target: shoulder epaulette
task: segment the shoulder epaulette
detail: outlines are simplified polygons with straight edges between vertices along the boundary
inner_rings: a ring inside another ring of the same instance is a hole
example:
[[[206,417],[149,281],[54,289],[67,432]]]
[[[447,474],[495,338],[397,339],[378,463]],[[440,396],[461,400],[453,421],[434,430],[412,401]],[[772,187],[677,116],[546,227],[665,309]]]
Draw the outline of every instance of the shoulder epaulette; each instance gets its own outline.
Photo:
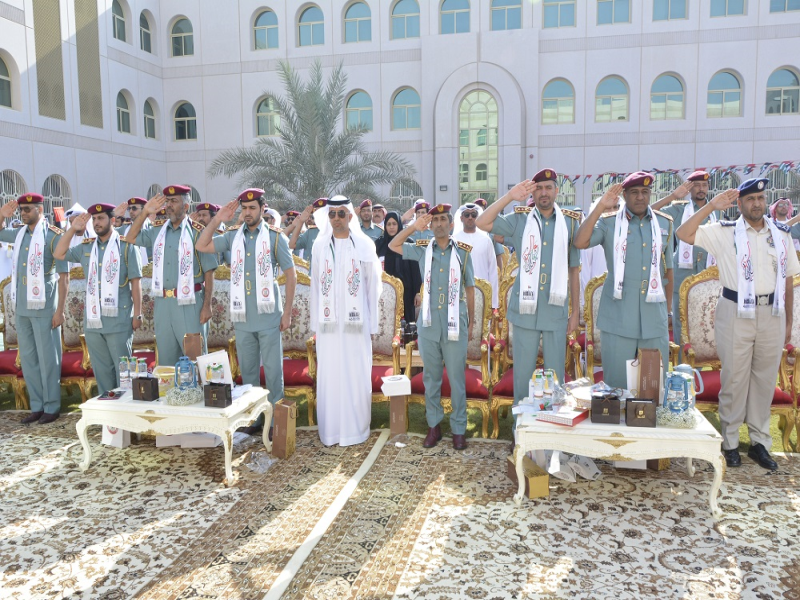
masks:
[[[84,238],[82,242],[82,244],[89,244],[94,242],[96,238],[92,237],[93,238]],[[122,239],[121,237],[120,239]]]
[[[204,231],[205,227],[206,226],[202,224],[197,222],[190,219],[190,223],[193,229],[200,232]]]
[[[307,230],[312,229],[318,229],[318,228],[315,224],[313,225],[309,225],[307,226]]]
[[[737,221],[733,221],[721,220],[719,221],[718,221],[720,225],[724,227],[728,227],[735,226],[736,222]]]
[[[791,232],[791,227],[790,227],[783,223],[779,223],[774,221],[773,222],[778,229],[784,232],[789,233]]]
[[[517,213],[528,213],[532,211],[534,207],[527,206],[523,206],[519,205],[514,208],[514,212]]]
[[[60,235],[64,233],[65,232],[61,229],[57,227],[52,225],[48,225],[48,229],[54,233],[58,235]]]
[[[239,229],[240,229],[243,224],[238,224],[236,225],[230,226],[225,228],[224,231],[224,232],[235,231]]]
[[[456,241],[456,243],[457,247],[467,252],[471,252],[472,248],[472,246],[461,241]]]
[[[582,216],[580,212],[572,210],[566,209],[561,209],[563,215],[568,216],[572,218],[577,220],[581,220]]]
[[[619,210],[615,209],[614,210],[606,212],[601,214],[601,218],[613,217],[617,217],[616,216]]]
[[[671,223],[674,219],[669,215],[658,210],[653,210],[653,212],[657,215],[662,217],[670,221]]]
[[[153,227],[158,227],[164,225],[167,221],[166,217],[165,219],[158,219],[152,222]]]
[[[280,234],[281,233],[284,231],[281,228],[275,227],[271,225],[268,225],[268,228],[273,231]]]
[[[420,240],[416,240],[415,246],[422,246],[426,247],[430,244],[430,239],[418,239]]]

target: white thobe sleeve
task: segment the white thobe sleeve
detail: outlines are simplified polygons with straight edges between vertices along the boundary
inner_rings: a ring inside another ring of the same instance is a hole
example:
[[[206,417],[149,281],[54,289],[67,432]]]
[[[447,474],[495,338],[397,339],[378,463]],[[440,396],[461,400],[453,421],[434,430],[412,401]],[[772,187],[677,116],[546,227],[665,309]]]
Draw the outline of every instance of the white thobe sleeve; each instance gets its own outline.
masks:
[[[319,261],[316,255],[312,255],[312,263],[310,266],[310,283],[309,306],[310,330],[316,333],[317,329],[317,322],[319,311],[318,305],[319,301],[319,292],[318,288],[319,276]]]

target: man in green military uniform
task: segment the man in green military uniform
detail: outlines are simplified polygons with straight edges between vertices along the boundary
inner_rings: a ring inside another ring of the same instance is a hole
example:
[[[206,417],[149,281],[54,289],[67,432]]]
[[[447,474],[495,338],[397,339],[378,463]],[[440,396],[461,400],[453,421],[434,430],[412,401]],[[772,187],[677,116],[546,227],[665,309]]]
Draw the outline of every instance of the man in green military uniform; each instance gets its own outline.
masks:
[[[132,355],[133,332],[140,327],[142,320],[141,304],[142,296],[140,281],[141,275],[141,259],[138,248],[127,242],[122,241],[111,220],[115,205],[101,203],[89,207],[88,212],[77,216],[76,221],[81,227],[91,219],[97,237],[86,239],[78,246],[68,247],[76,229],[69,229],[57,244],[54,254],[57,259],[81,263],[86,279],[86,297],[84,319],[85,339],[100,395],[120,385],[119,358]]]
[[[663,200],[653,204],[650,208],[657,210],[671,217],[674,224],[679,226],[707,204],[709,191],[709,174],[704,171],[696,171],[687,177],[687,181]],[[714,258],[704,248],[678,241],[673,258],[673,264],[677,264],[674,274],[672,309],[678,312],[681,283],[690,275],[694,275],[715,264]],[[685,342],[682,338],[682,326],[679,314],[675,315],[671,312],[668,316],[672,319],[673,335],[673,340],[679,347],[681,354]],[[716,211],[712,211],[705,222],[713,223],[718,221],[721,215]],[[669,203],[671,197],[682,198],[691,192],[691,202],[686,200],[673,200]]]
[[[230,252],[232,258],[230,303],[231,319],[234,324],[237,353],[244,384],[260,386],[260,364],[264,366],[265,380],[270,402],[274,404],[283,397],[283,358],[281,332],[291,327],[291,308],[293,304],[296,284],[294,264],[286,237],[277,228],[266,225],[261,217],[264,191],[254,188],[246,190],[220,210],[200,236],[196,248],[201,252]],[[214,235],[217,226],[231,219],[240,205],[245,224],[228,228],[223,235]],[[278,282],[278,267],[286,274],[286,307],[282,305]],[[245,429],[245,433],[257,433],[263,425],[263,414],[254,425]]]
[[[608,270],[602,294],[596,323],[601,332],[604,382],[613,387],[627,388],[626,361],[635,358],[639,349],[647,348],[660,350],[664,372],[668,370],[669,347],[668,328],[668,305],[671,301],[673,254],[671,246],[673,235],[672,218],[650,208],[650,187],[654,179],[649,173],[637,172],[630,175],[620,184],[615,184],[608,189],[580,227],[574,239],[574,245],[581,250],[601,244],[604,249]],[[616,204],[621,191],[626,203],[617,210],[610,211]]]
[[[432,208],[429,203],[423,199],[419,199],[415,204],[412,211],[411,209],[401,217],[405,225],[407,216],[409,220],[426,216]],[[421,230],[417,230],[412,226],[407,227],[412,231],[409,237],[409,241],[416,242],[420,240],[429,240],[434,238],[434,235],[430,228],[426,228]]]
[[[567,334],[579,328],[579,291],[580,254],[573,244],[580,222],[580,213],[560,208],[556,202],[558,196],[557,171],[547,168],[536,173],[531,181],[520,182],[498,201],[492,204],[478,219],[477,225],[483,230],[496,235],[501,235],[518,249],[520,268],[510,295],[507,318],[514,328],[514,404],[528,397],[529,383],[535,369],[541,343],[543,350],[544,368],[554,370],[560,381],[564,381]],[[535,207],[519,205],[510,214],[500,214],[512,202],[524,202],[532,192]]]
[[[430,429],[422,445],[427,448],[434,447],[442,437],[440,423],[444,417],[441,399],[443,367],[447,369],[451,392],[452,412],[450,421],[454,450],[466,449],[466,386],[465,373],[468,341],[471,337],[474,323],[474,277],[469,245],[452,239],[453,217],[450,204],[436,205],[427,215],[417,217],[413,229],[420,232],[430,225],[436,240],[419,240],[413,244],[404,242],[410,237],[412,226],[401,230],[389,244],[390,250],[402,254],[403,258],[418,261],[423,278],[424,294],[418,327],[418,344],[423,363],[423,381],[425,389],[426,417]]]
[[[383,233],[382,229],[373,223],[372,219],[373,215],[372,208],[372,202],[370,199],[366,199],[359,205],[359,214],[361,222],[361,231],[375,243],[380,238]]]
[[[188,218],[187,213],[190,203],[190,190],[189,186],[173,185],[163,189],[166,196],[160,194],[149,200],[128,231],[127,238],[138,246],[152,248],[153,262],[152,291],[155,301],[155,312],[156,343],[159,365],[173,366],[184,353],[183,343],[185,334],[202,334],[202,352],[207,352],[207,324],[211,317],[211,298],[213,294],[213,275],[218,263],[216,254],[199,253],[195,247],[198,238],[204,227]],[[151,228],[141,230],[146,218],[158,213],[162,207],[166,208],[167,221],[156,220]]]
[[[69,275],[68,263],[55,259],[53,252],[63,232],[59,228],[48,226],[42,212],[43,196],[36,194],[25,194],[16,201],[10,201],[0,209],[0,241],[14,244],[11,281],[12,299],[16,307],[16,325],[19,342],[20,361],[30,400],[31,414],[22,419],[23,423],[49,423],[59,418],[61,405],[60,380],[62,354],[61,333]],[[19,205],[23,227],[17,230],[4,229],[5,220],[13,216]]]
[[[288,245],[295,255],[300,256],[301,251],[303,260],[307,261],[310,268],[311,262],[313,245],[319,233],[319,229],[316,224],[313,214],[316,210],[327,206],[327,198],[320,198],[305,209],[292,225],[291,237]],[[301,232],[303,223],[307,224],[307,229]]]
[[[144,198],[138,197],[133,197],[117,206],[112,215],[112,219],[123,218],[127,212],[132,222],[142,211],[147,202]],[[148,248],[139,248],[138,250],[142,267],[148,264],[153,259]],[[126,236],[132,223],[128,222],[116,228],[120,236]],[[142,228],[147,228],[151,226],[150,222],[146,221]]]

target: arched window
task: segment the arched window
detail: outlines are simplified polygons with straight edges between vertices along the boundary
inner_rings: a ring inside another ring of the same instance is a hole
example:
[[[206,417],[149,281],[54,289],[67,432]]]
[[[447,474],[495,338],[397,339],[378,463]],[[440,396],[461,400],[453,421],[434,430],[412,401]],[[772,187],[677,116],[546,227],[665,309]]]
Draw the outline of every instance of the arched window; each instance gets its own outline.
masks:
[[[596,90],[596,104],[595,121],[600,122],[623,121],[628,119],[628,107],[629,93],[627,84],[621,79],[615,76],[611,76],[601,81]]]
[[[363,2],[356,2],[349,7],[345,14],[345,43],[371,41],[371,12],[368,6]]]
[[[493,0],[491,6],[491,29],[495,31],[517,29],[521,29],[521,0]]]
[[[420,129],[421,125],[421,102],[418,93],[411,88],[404,88],[396,94],[392,102],[392,130],[403,130]]]
[[[191,201],[192,205],[196,205],[202,202],[201,197],[197,189],[192,186],[188,186],[190,187],[190,193]]]
[[[257,136],[261,137],[270,136],[275,136],[279,135],[280,115],[275,100],[271,97],[265,97],[259,104],[256,111],[257,131]]]
[[[122,7],[118,0],[113,0],[112,5],[112,30],[114,38],[123,42],[126,42],[125,19],[125,15]]]
[[[44,203],[43,210],[45,215],[51,215],[54,207],[68,207],[72,205],[71,189],[66,179],[59,175],[51,175],[45,180],[42,190],[42,195],[44,198]]]
[[[661,172],[654,175],[650,199],[651,204],[657,202],[670,194],[683,183],[681,177],[674,173],[668,172]]]
[[[140,15],[140,46],[143,51],[150,53],[152,53],[152,41],[150,23],[143,11]]]
[[[298,22],[298,34],[299,46],[312,46],[324,44],[324,16],[322,10],[316,6],[311,6],[303,11]]]
[[[612,185],[619,183],[622,183],[626,176],[625,174],[606,173],[597,179],[593,185],[592,189],[591,198],[592,202],[600,198],[605,193],[606,189]]]
[[[459,175],[459,203],[463,204],[481,197],[491,203],[497,198],[498,180],[498,127],[499,121],[497,104],[491,93],[481,90],[469,92],[461,102],[459,108],[459,144],[458,153]]]
[[[542,124],[574,123],[575,109],[575,95],[573,86],[567,81],[563,79],[554,79],[547,84],[544,89],[542,95]]]
[[[722,117],[734,117],[741,116],[741,84],[738,78],[730,72],[726,71],[721,71],[712,77],[709,83],[707,98],[707,117],[711,118]]]
[[[470,32],[470,7],[469,0],[443,0],[440,11],[440,34],[465,33]]]
[[[393,7],[391,20],[392,28],[392,39],[397,39],[418,38],[420,34],[420,10],[417,0],[398,0]]]
[[[149,139],[156,139],[156,121],[155,112],[150,101],[148,99],[144,104],[143,110],[144,118],[144,127],[143,129],[145,137]]]
[[[766,109],[766,115],[798,114],[799,110],[798,108],[800,99],[800,81],[796,73],[788,69],[785,68],[774,71],[768,80],[767,86]]]
[[[651,88],[651,103],[650,116],[651,120],[671,120],[684,118],[684,90],[683,85],[679,79],[672,75],[665,74],[657,78],[654,82]]]
[[[559,189],[559,195],[558,202],[561,207],[576,206],[577,197],[575,185],[569,177],[562,174],[558,174],[557,179],[557,185]]]
[[[259,14],[255,21],[254,30],[254,50],[274,49],[278,47],[279,39],[278,20],[276,14],[271,10],[265,10]]]
[[[28,191],[25,181],[20,174],[12,170],[5,170],[0,173],[0,206],[11,200],[15,200]]]
[[[152,184],[148,189],[146,196],[145,196],[147,200],[151,199],[158,194],[162,193],[162,187],[158,184]]]
[[[392,185],[390,196],[390,201],[392,205],[404,208],[412,206],[415,202],[423,197],[422,188],[414,181],[407,181],[403,182],[397,182]]]
[[[8,68],[1,56],[0,59],[0,106],[12,108],[12,85],[10,73]]]
[[[173,25],[171,34],[172,52],[172,57],[191,56],[194,54],[193,34],[193,29],[190,21],[185,18],[181,18]]]
[[[131,133],[131,126],[130,111],[128,103],[123,93],[119,91],[116,102],[117,126],[118,131],[122,133]]]
[[[190,103],[184,102],[178,106],[175,112],[175,117],[174,121],[175,129],[175,138],[177,141],[186,140],[197,140],[197,128],[196,113],[194,108]]]
[[[346,104],[346,123],[348,128],[363,128],[369,131],[373,131],[373,115],[372,102],[370,96],[365,92],[361,91],[357,91],[350,96]]]

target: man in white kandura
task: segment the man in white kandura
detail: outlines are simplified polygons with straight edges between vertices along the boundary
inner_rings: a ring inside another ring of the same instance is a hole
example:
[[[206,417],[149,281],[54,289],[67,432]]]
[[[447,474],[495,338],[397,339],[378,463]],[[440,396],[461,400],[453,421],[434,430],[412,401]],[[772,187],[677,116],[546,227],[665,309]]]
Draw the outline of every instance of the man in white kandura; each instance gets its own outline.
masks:
[[[343,196],[335,196],[328,201],[328,205],[314,213],[319,230],[312,252],[310,308],[312,330],[317,333],[317,416],[321,442],[327,446],[337,444],[344,446],[362,443],[369,437],[371,414],[371,393],[372,347],[370,335],[378,330],[378,305],[381,289],[381,268],[374,242],[364,234],[349,199]]]
[[[476,223],[477,218],[483,213],[483,209],[473,203],[468,203],[461,206],[457,211],[455,220],[453,239],[465,243],[472,247],[471,255],[475,278],[483,279],[489,282],[492,290],[492,309],[498,308],[498,295],[499,289],[497,264],[494,241],[489,234],[477,228]]]

